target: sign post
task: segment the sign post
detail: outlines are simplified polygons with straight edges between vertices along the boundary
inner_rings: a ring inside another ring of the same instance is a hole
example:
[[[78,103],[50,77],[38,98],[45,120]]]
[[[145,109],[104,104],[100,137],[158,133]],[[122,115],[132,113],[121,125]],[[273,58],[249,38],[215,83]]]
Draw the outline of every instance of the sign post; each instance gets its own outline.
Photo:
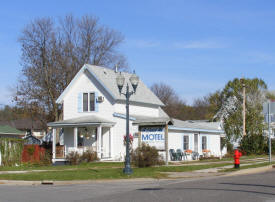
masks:
[[[268,126],[268,131],[269,147],[269,163],[271,163],[271,140],[270,123],[273,122],[274,122],[273,116],[272,116],[275,112],[275,102],[270,102],[270,100],[267,101],[269,102],[264,103],[263,106],[263,112],[266,118],[265,117],[265,122],[267,122]]]
[[[269,163],[271,163],[271,141],[270,126],[270,101],[268,101],[268,128],[269,142]]]

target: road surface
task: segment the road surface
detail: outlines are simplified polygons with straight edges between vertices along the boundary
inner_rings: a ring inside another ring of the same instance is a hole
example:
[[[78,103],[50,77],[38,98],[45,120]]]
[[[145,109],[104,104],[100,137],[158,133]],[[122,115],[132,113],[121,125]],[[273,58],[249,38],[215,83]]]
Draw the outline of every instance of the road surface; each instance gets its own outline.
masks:
[[[0,202],[7,202],[67,202],[74,201],[78,202],[101,201],[116,201],[120,202],[137,201],[161,201],[165,202],[170,201],[184,201],[193,202],[197,201],[208,202],[220,201],[229,202],[243,202],[266,201],[268,202],[275,201],[275,171],[248,175],[225,177],[215,177],[195,179],[161,180],[131,180],[96,182],[88,184],[59,186],[55,185],[23,186],[0,185]]]

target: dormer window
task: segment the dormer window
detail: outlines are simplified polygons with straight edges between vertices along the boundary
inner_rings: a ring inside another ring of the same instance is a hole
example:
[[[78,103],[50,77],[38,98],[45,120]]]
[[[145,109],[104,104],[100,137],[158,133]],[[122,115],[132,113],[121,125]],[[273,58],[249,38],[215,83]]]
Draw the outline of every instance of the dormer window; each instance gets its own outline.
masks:
[[[95,111],[95,103],[96,105],[95,101],[96,101],[95,97],[95,93],[83,93],[83,112],[94,111]]]

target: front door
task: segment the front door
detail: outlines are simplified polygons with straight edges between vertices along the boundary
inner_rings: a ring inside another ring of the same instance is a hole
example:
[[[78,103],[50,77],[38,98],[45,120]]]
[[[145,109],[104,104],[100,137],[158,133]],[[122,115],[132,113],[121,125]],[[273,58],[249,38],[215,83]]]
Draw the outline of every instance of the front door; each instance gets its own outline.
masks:
[[[197,152],[198,152],[198,134],[194,134],[194,151]]]

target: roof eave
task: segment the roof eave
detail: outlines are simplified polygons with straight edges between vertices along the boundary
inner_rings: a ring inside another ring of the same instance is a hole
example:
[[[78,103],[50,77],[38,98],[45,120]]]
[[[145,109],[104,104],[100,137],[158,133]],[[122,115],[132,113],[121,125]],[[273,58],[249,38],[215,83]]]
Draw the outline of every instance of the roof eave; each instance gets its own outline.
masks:
[[[91,122],[75,123],[58,123],[53,122],[46,124],[50,127],[67,127],[82,126],[97,126],[102,125],[107,126],[111,126],[115,125],[115,123],[101,122]]]
[[[218,133],[220,134],[225,132],[221,130],[202,129],[192,128],[177,127],[175,126],[168,126],[168,129],[173,130],[189,131],[196,132],[205,132],[214,133]]]

